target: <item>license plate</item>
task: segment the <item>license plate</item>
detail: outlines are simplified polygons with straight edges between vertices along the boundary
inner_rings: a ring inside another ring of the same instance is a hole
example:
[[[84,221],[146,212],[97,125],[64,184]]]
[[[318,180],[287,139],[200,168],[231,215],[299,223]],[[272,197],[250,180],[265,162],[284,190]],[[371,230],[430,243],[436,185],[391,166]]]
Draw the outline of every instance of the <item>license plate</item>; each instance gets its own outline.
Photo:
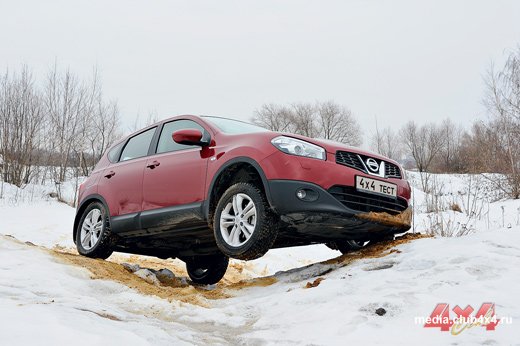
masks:
[[[397,197],[397,185],[390,183],[385,182],[360,176],[356,176],[356,189],[362,191],[377,194],[393,197]]]

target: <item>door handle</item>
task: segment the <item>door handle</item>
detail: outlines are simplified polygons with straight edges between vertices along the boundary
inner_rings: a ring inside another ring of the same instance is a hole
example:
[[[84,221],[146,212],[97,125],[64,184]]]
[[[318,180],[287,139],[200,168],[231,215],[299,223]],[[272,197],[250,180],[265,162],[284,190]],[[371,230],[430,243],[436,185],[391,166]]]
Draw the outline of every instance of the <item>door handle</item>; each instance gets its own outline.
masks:
[[[115,175],[115,172],[114,171],[110,171],[109,173],[104,176],[104,177],[109,179]]]
[[[148,167],[146,168],[154,169],[156,167],[160,165],[160,164],[161,163],[156,160],[155,160],[146,166]]]

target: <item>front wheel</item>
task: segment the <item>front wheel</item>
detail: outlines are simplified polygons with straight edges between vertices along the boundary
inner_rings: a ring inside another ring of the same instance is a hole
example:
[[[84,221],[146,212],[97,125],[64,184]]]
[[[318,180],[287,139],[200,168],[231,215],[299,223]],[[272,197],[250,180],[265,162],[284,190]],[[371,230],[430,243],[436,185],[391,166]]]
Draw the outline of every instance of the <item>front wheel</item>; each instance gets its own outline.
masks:
[[[88,257],[106,259],[113,253],[112,247],[110,226],[108,214],[103,204],[99,202],[93,202],[83,211],[76,233],[76,243],[77,249],[80,254]]]
[[[186,269],[190,278],[194,283],[201,284],[214,284],[220,281],[225,274],[229,263],[229,257],[222,255],[214,255],[212,256],[203,256],[186,259]]]
[[[224,254],[230,257],[245,260],[250,260],[258,258],[264,255],[273,245],[278,232],[275,215],[271,209],[263,192],[253,185],[249,183],[237,183],[226,190],[218,202],[215,213],[214,224],[214,233],[217,245]]]

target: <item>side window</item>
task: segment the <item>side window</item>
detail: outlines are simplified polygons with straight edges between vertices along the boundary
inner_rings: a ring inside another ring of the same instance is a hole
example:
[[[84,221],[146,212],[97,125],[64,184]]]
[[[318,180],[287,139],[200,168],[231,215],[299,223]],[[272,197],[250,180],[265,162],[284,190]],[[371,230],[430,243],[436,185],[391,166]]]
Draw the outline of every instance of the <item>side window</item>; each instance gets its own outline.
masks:
[[[205,129],[201,126],[195,122],[190,120],[177,120],[164,124],[159,139],[157,149],[157,153],[163,153],[168,152],[188,149],[193,148],[197,148],[197,146],[191,145],[186,145],[175,143],[171,135],[175,132],[182,129],[195,129],[200,130],[204,135]]]
[[[129,139],[127,143],[122,152],[120,161],[124,161],[145,156],[148,154],[149,147],[156,129],[156,127],[154,127]]]
[[[114,163],[118,160],[121,149],[124,144],[124,142],[121,142],[113,147],[108,153],[108,158],[110,162]]]

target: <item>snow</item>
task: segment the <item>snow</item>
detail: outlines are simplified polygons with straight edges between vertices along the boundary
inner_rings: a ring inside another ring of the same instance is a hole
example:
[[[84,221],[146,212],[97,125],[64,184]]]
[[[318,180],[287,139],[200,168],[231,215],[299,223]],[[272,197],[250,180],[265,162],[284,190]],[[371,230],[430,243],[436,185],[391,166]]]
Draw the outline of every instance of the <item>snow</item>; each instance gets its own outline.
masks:
[[[12,186],[4,185],[4,198],[0,199],[0,345],[55,344],[71,343],[85,345],[113,343],[130,345],[235,344],[398,344],[402,345],[429,344],[519,344],[515,325],[520,317],[519,278],[520,270],[520,227],[518,220],[520,201],[504,199],[480,181],[476,186],[484,186],[475,193],[469,188],[472,177],[463,175],[439,175],[434,177],[442,187],[442,196],[437,204],[444,221],[451,220],[451,226],[467,223],[470,233],[460,237],[442,237],[418,239],[395,246],[396,251],[385,251],[382,256],[348,257],[330,262],[322,262],[340,255],[322,245],[273,250],[260,259],[247,263],[232,261],[237,269],[227,275],[225,282],[204,288],[181,287],[174,293],[199,295],[206,304],[189,303],[174,295],[167,299],[144,293],[109,277],[97,278],[87,269],[60,259],[52,248],[68,249],[73,246],[71,236],[75,209],[48,197],[48,187],[35,186],[19,191]],[[495,302],[497,317],[512,317],[513,324],[499,324],[493,332],[481,327],[473,327],[457,336],[415,323],[415,317],[428,317],[438,303],[449,303],[450,307],[470,305],[477,310],[483,302]],[[144,285],[162,287],[158,275],[181,278],[186,286],[186,275],[179,260],[157,261],[161,268],[149,268],[145,257],[138,257],[137,264],[125,264],[129,275],[137,275]],[[410,173],[414,194],[416,231],[428,231],[432,214],[427,212],[427,199],[432,198],[420,190],[417,176]],[[448,209],[455,202],[465,211],[476,210],[470,206],[481,203],[481,211],[472,216]],[[240,285],[232,282],[268,277],[275,278],[262,284]],[[136,256],[119,255],[108,259],[119,263],[135,260]],[[222,294],[218,299],[204,298],[200,290]],[[383,307],[387,313],[380,317],[374,311]],[[314,287],[306,288],[308,283],[314,283]]]
[[[38,202],[12,206],[0,206],[1,234],[15,235],[17,239],[24,241],[29,241],[35,244],[45,246],[50,248],[56,245],[71,247],[73,246],[72,233],[72,225],[74,218],[74,209],[65,204],[52,201],[40,201]]]
[[[19,189],[13,185],[2,183],[3,198],[0,198],[0,234],[7,234],[16,236],[17,239],[31,242],[38,245],[42,245],[50,248],[56,245],[66,247],[70,247],[74,246],[72,238],[72,227],[75,213],[75,209],[64,203],[60,203],[49,195],[54,191],[54,187],[50,185],[31,185],[27,186],[23,189]],[[66,193],[69,202],[73,202],[72,183],[65,183],[63,189]]]
[[[0,285],[0,345],[26,345],[30,344],[51,345],[70,343],[81,345],[105,344],[112,340],[121,344],[132,345],[164,344],[190,344],[196,340],[193,331],[183,325],[168,320],[177,306],[154,297],[141,295],[125,286],[108,281],[91,280],[86,270],[58,263],[49,255],[39,249],[2,237],[0,241],[0,270],[2,278]],[[162,319],[152,316],[155,312],[164,314]]]
[[[427,194],[422,191],[419,174],[414,172],[408,172],[407,176],[412,186],[414,210],[414,230],[418,232],[426,232],[434,227],[438,222],[446,228],[455,229],[467,228],[471,232],[495,231],[499,229],[510,228],[520,225],[520,200],[513,200],[504,198],[504,193],[496,188],[494,181],[501,181],[500,176],[491,174],[480,175],[446,174],[431,175],[430,180],[432,189],[438,197],[433,199],[431,194]],[[460,207],[462,213],[449,209],[454,204]],[[428,213],[432,208],[439,212],[433,213]],[[428,209],[428,202],[431,203]]]

